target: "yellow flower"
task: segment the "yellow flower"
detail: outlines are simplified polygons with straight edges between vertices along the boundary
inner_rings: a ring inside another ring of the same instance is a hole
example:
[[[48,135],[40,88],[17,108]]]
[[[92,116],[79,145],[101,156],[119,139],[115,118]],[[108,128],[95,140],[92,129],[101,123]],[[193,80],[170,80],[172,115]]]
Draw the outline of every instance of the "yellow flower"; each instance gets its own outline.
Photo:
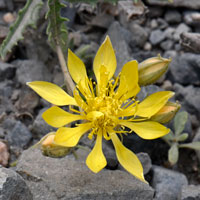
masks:
[[[56,133],[54,140],[55,144],[67,147],[72,147],[76,146],[82,136],[89,131],[88,137],[91,139],[95,136],[96,140],[94,147],[86,159],[86,164],[92,171],[96,173],[103,169],[108,164],[102,150],[102,137],[106,140],[112,140],[116,153],[118,159],[120,163],[126,170],[139,179],[145,182],[142,165],[136,155],[124,146],[120,140],[118,134],[126,133],[125,127],[130,129],[144,139],[155,139],[163,136],[169,133],[169,129],[165,127],[157,122],[148,120],[154,115],[167,103],[168,99],[172,97],[174,93],[170,91],[163,91],[155,93],[149,96],[141,102],[136,100],[136,96],[140,89],[138,82],[138,63],[134,60],[129,62],[124,65],[121,72],[115,81],[112,78],[115,72],[117,63],[113,47],[108,35],[97,53],[94,60],[93,67],[97,82],[97,84],[88,79],[84,63],[73,53],[69,49],[68,54],[68,68],[72,78],[77,85],[73,95],[74,97],[69,96],[64,90],[52,83],[40,81],[34,81],[27,84],[42,97],[56,106],[50,108],[43,113],[43,119],[51,126],[59,128]],[[65,111],[57,106],[71,105],[80,107],[80,111],[70,108],[74,114]],[[65,127],[65,125],[78,120],[82,120],[82,123],[73,128]]]

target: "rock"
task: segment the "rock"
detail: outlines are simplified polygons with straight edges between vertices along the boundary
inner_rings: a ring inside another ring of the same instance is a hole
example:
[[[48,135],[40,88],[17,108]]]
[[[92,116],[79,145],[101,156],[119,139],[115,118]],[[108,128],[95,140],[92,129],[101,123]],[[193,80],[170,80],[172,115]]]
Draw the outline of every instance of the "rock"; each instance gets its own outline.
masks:
[[[155,200],[173,200],[180,199],[181,195],[181,190],[183,186],[187,186],[188,184],[188,182],[186,176],[178,172],[173,171],[171,170],[156,166],[153,166],[153,176],[152,185],[156,192],[155,195]]]
[[[146,153],[140,152],[142,153],[138,153],[137,156],[140,161],[142,164],[144,172],[144,176],[145,175],[151,170],[152,166],[152,164],[151,159],[147,153]]]
[[[186,25],[187,24],[182,23],[180,24],[179,24],[177,28],[175,30],[173,37],[175,41],[179,41],[180,37],[180,36],[183,32],[187,32],[191,31],[191,28]]]
[[[165,90],[169,90],[167,91],[172,90],[173,90],[173,86],[171,82],[172,81],[166,80],[163,82],[162,88]]]
[[[182,189],[181,200],[199,200],[200,198],[200,185],[189,185],[187,186],[183,186]]]
[[[161,47],[164,51],[172,49],[174,44],[172,40],[167,40],[163,41],[160,45]]]
[[[51,78],[52,76],[46,67],[42,62],[34,60],[18,60],[13,63],[16,65],[17,69],[16,73],[19,84],[20,83],[23,85],[27,83],[27,82],[36,81],[51,81]]]
[[[6,79],[12,79],[14,78],[16,69],[14,65],[1,62],[0,63],[0,81],[4,81]]]
[[[124,64],[129,61],[132,60],[129,52],[129,48],[127,43],[126,42],[126,41],[121,33],[122,31],[122,29],[119,23],[117,22],[113,22],[111,26],[110,26],[106,35],[109,35],[114,49],[115,49],[115,53],[117,58],[117,68],[115,74],[116,76],[120,72]]]
[[[114,16],[104,13],[99,13],[101,14],[96,15],[89,24],[90,25],[95,26],[93,27],[98,27],[106,29],[110,27],[109,26],[113,23],[114,19]]]
[[[43,112],[49,108],[44,108],[42,109],[41,109],[39,113],[35,119],[32,126],[32,130],[31,130],[37,138],[41,138],[42,137],[50,132],[55,130],[56,129],[52,127],[47,124],[42,117]]]
[[[200,84],[200,72],[199,74],[200,68],[200,55],[198,55],[190,53],[184,53],[182,54],[177,56],[173,58],[171,63],[170,64],[169,71],[170,79],[174,82],[179,83],[184,85],[193,84]]]
[[[31,193],[25,182],[22,177],[12,170],[1,167],[0,168],[0,199],[3,200],[32,200],[33,198]]]
[[[156,45],[163,41],[165,39],[165,35],[164,35],[163,31],[162,31],[158,29],[156,30],[154,30],[151,32],[149,40],[150,40],[151,44]]]
[[[170,24],[180,23],[182,19],[181,20],[182,17],[180,13],[181,12],[179,12],[176,10],[168,10],[165,14],[164,18],[165,18],[166,21]]]
[[[175,85],[174,83],[175,97],[181,104],[185,111],[186,109],[189,113],[194,114],[199,118],[200,116],[200,109],[199,105],[200,93],[200,89],[199,87],[195,87],[191,85],[190,85],[186,87],[181,86],[181,85],[176,83]]]
[[[8,141],[10,144],[11,145],[22,148],[26,147],[32,138],[32,135],[28,129],[24,124],[19,121],[17,121],[13,129],[11,130],[13,131],[8,132],[7,136],[6,137]]]
[[[199,127],[196,133],[194,139],[193,137],[193,142],[200,142],[200,127]],[[196,154],[198,158],[200,164],[200,151],[196,151]],[[200,125],[200,124],[199,123],[199,125]]]
[[[132,34],[130,35],[132,36],[131,39],[131,43],[133,43],[132,47],[133,46],[136,46],[143,47],[146,41],[147,41],[148,35],[148,34],[145,29],[138,24],[134,23],[130,23],[129,28]]]
[[[0,141],[0,165],[4,166],[5,167],[6,167],[8,163],[9,155],[8,148],[6,144]]]
[[[184,13],[184,21],[187,25],[198,26],[199,26],[200,22],[200,12],[194,11],[187,11],[185,12]]]
[[[164,34],[167,39],[173,39],[173,35],[175,31],[175,29],[171,27],[169,27],[165,29]]]
[[[158,26],[157,20],[156,19],[152,19],[150,23],[151,30],[152,29],[156,29]]]
[[[44,157],[38,149],[30,149],[25,151],[24,151],[21,157],[18,162],[17,166],[17,170],[25,179],[27,184],[31,190],[34,196],[34,200],[44,200],[48,199],[57,200],[65,200],[69,199],[73,200],[77,199],[88,200],[96,199],[99,200],[103,199],[108,200],[116,199],[125,200],[133,198],[139,200],[149,200],[153,199],[153,192],[152,188],[138,180],[126,172],[117,170],[112,171],[104,169],[100,172],[96,174],[90,171],[86,166],[84,162],[79,160],[75,160],[73,156],[67,156],[63,158],[59,159]]]
[[[158,24],[158,27],[162,30],[168,28],[168,23],[162,18],[158,18],[157,20]]]
[[[4,0],[1,0],[0,3],[0,10],[2,10],[6,9],[6,5]]]
[[[144,49],[145,51],[149,51],[153,48],[152,47],[151,43],[147,42],[144,44]]]
[[[191,1],[185,0],[173,0],[173,3],[169,2],[170,1],[156,0],[148,0],[148,3],[151,5],[165,6],[167,5],[173,7],[183,7],[191,9],[200,9],[200,1],[198,0],[189,0]]]
[[[163,17],[164,9],[162,7],[158,6],[148,6],[149,12],[147,14],[150,18],[154,18]]]

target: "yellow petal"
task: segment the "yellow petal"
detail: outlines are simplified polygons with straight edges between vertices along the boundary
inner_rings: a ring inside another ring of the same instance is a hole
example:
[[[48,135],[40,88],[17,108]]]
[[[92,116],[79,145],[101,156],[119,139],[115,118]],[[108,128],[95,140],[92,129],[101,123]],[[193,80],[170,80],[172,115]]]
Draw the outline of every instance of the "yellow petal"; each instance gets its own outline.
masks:
[[[59,106],[68,105],[77,105],[77,104],[74,98],[70,96],[62,89],[58,86],[52,83],[47,82],[43,81],[33,81],[35,82],[30,82],[26,84],[33,89],[36,93],[46,100],[51,103]]]
[[[85,77],[87,77],[86,69],[84,63],[69,49],[68,50],[68,68],[71,76],[73,80],[74,80],[77,84],[80,80],[85,79]]]
[[[102,135],[101,131],[98,131],[97,136],[96,142],[94,147],[88,156],[86,160],[86,163],[89,169],[95,173],[97,173],[104,168],[107,164],[106,158],[105,157],[102,151]]]
[[[75,89],[73,94],[76,101],[78,105],[78,106],[84,110],[86,110],[88,106],[82,98],[79,93],[78,90]]]
[[[136,115],[143,117],[147,117],[149,118],[159,111],[167,102],[169,98],[171,98],[174,94],[174,92],[168,91],[159,91],[161,92],[157,92],[153,94],[152,94],[146,98],[139,104],[138,105],[136,113]]]
[[[122,121],[124,122],[120,122],[120,124],[129,128],[135,132],[138,135],[142,138],[145,139],[155,139],[163,136],[169,133],[170,129],[169,129],[162,125],[157,122],[152,121],[134,122],[130,122]]]
[[[122,95],[126,95],[126,97],[127,99],[131,97],[132,96],[137,96],[135,95],[139,92],[140,88],[138,84],[138,65],[137,61],[133,60],[125,64],[122,69],[120,77],[120,83],[119,87],[117,91],[117,94],[118,98],[122,96]],[[126,94],[129,93],[128,95]]]
[[[136,155],[124,146],[120,141],[118,137],[115,133],[111,133],[110,136],[112,141],[115,148],[116,153],[118,160],[123,167],[130,173],[142,181],[146,183],[147,183],[144,178],[143,172],[143,168],[139,160]]]
[[[100,68],[103,64],[106,68],[108,73],[108,78],[111,79],[115,72],[117,64],[115,53],[113,48],[109,37],[107,35],[104,41],[100,47],[95,57],[93,65],[95,75],[98,83],[100,83]]]
[[[76,146],[82,135],[90,129],[91,129],[91,123],[84,123],[86,124],[81,124],[77,127],[74,128],[62,127],[57,130],[54,140],[55,144],[68,147],[72,147]]]
[[[84,116],[72,114],[67,112],[60,108],[56,106],[54,106],[46,110],[42,115],[43,119],[50,125],[58,128],[63,126],[74,121],[83,119],[84,117]]]

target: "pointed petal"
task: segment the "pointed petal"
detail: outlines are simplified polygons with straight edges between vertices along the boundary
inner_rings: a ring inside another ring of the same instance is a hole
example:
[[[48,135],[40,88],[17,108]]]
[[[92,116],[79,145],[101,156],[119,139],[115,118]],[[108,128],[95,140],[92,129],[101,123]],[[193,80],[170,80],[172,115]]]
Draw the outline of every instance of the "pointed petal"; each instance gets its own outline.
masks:
[[[174,92],[168,91],[160,91],[162,92],[157,92],[153,94],[152,94],[146,98],[139,104],[138,105],[136,113],[137,116],[146,117],[150,118],[152,116],[158,112],[167,102],[169,98],[171,98],[174,94]]]
[[[86,163],[89,169],[95,173],[97,173],[104,168],[107,164],[106,158],[105,157],[102,151],[102,135],[101,131],[98,131],[97,136],[96,142],[94,147],[88,156],[86,160]]]
[[[71,76],[73,80],[77,83],[81,80],[86,78],[84,77],[87,77],[86,69],[84,64],[81,59],[79,59],[69,48],[68,51],[68,68]]]
[[[61,106],[66,105],[77,105],[77,104],[74,98],[70,96],[63,90],[58,86],[52,83],[47,82],[43,81],[33,81],[35,82],[30,82],[26,84],[33,89],[36,93],[49,102],[55,105]]]
[[[118,137],[115,133],[110,133],[110,136],[112,141],[115,148],[116,153],[118,160],[123,167],[130,173],[142,181],[146,183],[147,183],[144,178],[143,173],[143,168],[139,160],[136,155],[124,146],[120,141]]]
[[[157,122],[152,121],[134,122],[128,122],[122,121],[124,122],[120,122],[120,124],[129,128],[135,132],[138,135],[142,138],[145,139],[155,139],[163,136],[169,133],[170,129],[169,129],[162,125]]]
[[[58,128],[63,126],[74,121],[84,119],[84,116],[72,114],[67,112],[60,108],[56,106],[53,106],[45,111],[42,115],[43,119],[50,125]]]
[[[139,92],[140,88],[138,84],[138,65],[137,61],[133,60],[124,65],[121,72],[120,79],[120,83],[119,87],[117,91],[117,94],[118,98],[122,96],[126,93],[129,93],[128,95],[126,94],[126,98],[130,98],[132,96],[137,96],[135,95]]]
[[[76,146],[80,139],[82,135],[90,129],[91,129],[91,123],[84,123],[86,124],[81,124],[77,127],[74,128],[62,127],[57,130],[54,140],[55,144],[62,146],[71,147],[72,147]]]
[[[100,68],[103,64],[106,68],[108,73],[108,78],[111,79],[114,74],[114,73],[116,69],[117,63],[115,53],[113,48],[109,37],[107,35],[104,41],[100,47],[95,57],[93,65],[95,75],[98,83],[100,82]]]

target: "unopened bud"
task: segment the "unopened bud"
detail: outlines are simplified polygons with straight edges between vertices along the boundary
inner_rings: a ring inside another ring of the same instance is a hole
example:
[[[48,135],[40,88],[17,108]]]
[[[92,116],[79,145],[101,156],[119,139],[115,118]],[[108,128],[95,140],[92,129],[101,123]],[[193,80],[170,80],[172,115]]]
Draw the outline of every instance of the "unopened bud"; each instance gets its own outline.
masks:
[[[54,142],[55,132],[50,132],[50,133],[43,137],[40,141],[42,153],[46,156],[53,157],[57,158],[66,156],[69,152],[70,152],[71,148],[60,146],[56,144],[54,144]]]
[[[168,101],[155,115],[151,117],[151,120],[154,121],[158,122],[163,124],[169,122],[175,115],[180,108],[181,106],[177,101],[176,103],[170,102]]]
[[[142,86],[143,86],[147,85],[152,84],[158,80],[167,70],[170,62],[171,62],[171,59],[162,58],[159,54],[157,57],[154,57],[147,59],[139,64],[138,73],[139,71],[139,85]]]

